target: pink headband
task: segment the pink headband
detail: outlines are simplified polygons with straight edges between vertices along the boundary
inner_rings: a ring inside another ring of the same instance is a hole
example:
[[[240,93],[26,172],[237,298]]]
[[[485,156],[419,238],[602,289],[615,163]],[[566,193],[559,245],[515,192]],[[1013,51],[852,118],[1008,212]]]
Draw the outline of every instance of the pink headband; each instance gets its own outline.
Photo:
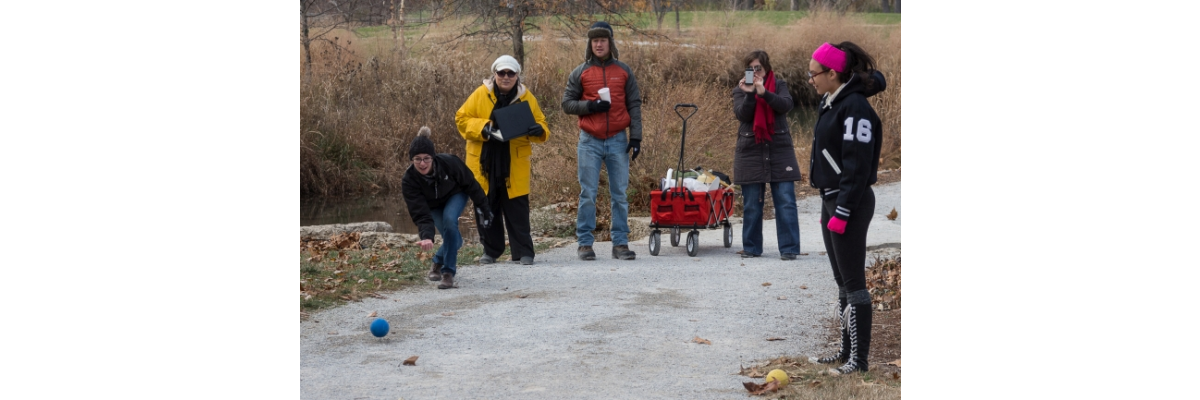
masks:
[[[821,64],[834,70],[840,73],[844,72],[846,59],[845,53],[826,42],[819,47],[813,54],[812,58]]]

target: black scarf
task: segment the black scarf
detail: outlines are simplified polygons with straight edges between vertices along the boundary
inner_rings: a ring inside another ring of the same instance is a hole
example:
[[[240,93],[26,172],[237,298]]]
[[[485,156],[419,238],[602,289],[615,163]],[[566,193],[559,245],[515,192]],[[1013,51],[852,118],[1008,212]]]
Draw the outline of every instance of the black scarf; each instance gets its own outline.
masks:
[[[492,138],[483,143],[481,154],[481,169],[484,175],[488,180],[490,188],[488,195],[492,197],[497,192],[494,188],[506,186],[505,180],[509,177],[511,160],[509,148],[509,143]],[[494,122],[494,111],[510,104],[516,96],[518,83],[507,93],[501,93],[498,87],[493,82],[493,90],[496,95],[497,99],[493,109],[493,115],[489,117]],[[501,130],[506,129],[501,126]]]

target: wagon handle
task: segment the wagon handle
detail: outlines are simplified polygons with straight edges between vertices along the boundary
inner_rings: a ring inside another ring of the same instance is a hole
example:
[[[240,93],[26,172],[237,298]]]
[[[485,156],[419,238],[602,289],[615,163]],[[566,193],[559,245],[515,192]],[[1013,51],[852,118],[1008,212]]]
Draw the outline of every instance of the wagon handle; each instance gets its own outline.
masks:
[[[677,103],[674,107],[674,111],[683,121],[681,136],[681,147],[677,171],[682,174],[683,168],[682,169],[683,164],[686,136],[687,120],[695,114],[698,110],[698,105],[687,103]],[[685,117],[679,111],[680,108],[692,108],[692,112]],[[676,186],[677,187],[682,185],[682,176],[678,177],[671,177],[677,179]]]

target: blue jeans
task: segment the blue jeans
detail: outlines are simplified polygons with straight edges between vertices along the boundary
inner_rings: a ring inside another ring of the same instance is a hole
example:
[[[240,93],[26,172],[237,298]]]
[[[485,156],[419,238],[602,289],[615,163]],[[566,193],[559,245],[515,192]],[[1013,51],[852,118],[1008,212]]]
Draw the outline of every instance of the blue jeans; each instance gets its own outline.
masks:
[[[628,214],[628,203],[626,197],[629,175],[629,158],[626,152],[627,144],[626,133],[622,132],[606,140],[598,139],[581,130],[577,152],[578,158],[578,177],[581,187],[576,228],[579,246],[591,246],[594,242],[593,231],[596,227],[596,202],[601,164],[607,168],[612,215],[611,232],[613,246],[627,245],[629,231],[627,218]]]
[[[776,231],[779,250],[781,254],[800,254],[798,215],[793,181],[770,183],[776,219]],[[744,204],[742,239],[744,253],[755,255],[762,255],[763,248],[762,222],[765,184],[761,183],[741,185]]]
[[[468,197],[465,193],[458,193],[450,197],[443,208],[431,210],[436,230],[441,234],[443,242],[433,257],[433,263],[442,265],[441,272],[455,276],[458,251],[462,245],[462,238],[459,231],[458,218],[462,213]]]

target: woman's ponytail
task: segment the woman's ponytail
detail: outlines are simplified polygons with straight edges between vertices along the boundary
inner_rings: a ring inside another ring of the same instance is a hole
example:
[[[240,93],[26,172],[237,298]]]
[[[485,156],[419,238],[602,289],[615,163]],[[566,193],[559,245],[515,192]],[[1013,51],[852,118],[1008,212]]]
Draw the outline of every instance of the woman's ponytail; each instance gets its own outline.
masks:
[[[869,88],[873,88],[875,83],[872,74],[876,69],[875,60],[860,47],[854,43],[849,41],[845,41],[833,46],[845,53],[846,57],[845,71],[837,73],[839,81],[844,83],[849,81],[852,74],[858,75],[858,78],[863,80],[865,85]]]

